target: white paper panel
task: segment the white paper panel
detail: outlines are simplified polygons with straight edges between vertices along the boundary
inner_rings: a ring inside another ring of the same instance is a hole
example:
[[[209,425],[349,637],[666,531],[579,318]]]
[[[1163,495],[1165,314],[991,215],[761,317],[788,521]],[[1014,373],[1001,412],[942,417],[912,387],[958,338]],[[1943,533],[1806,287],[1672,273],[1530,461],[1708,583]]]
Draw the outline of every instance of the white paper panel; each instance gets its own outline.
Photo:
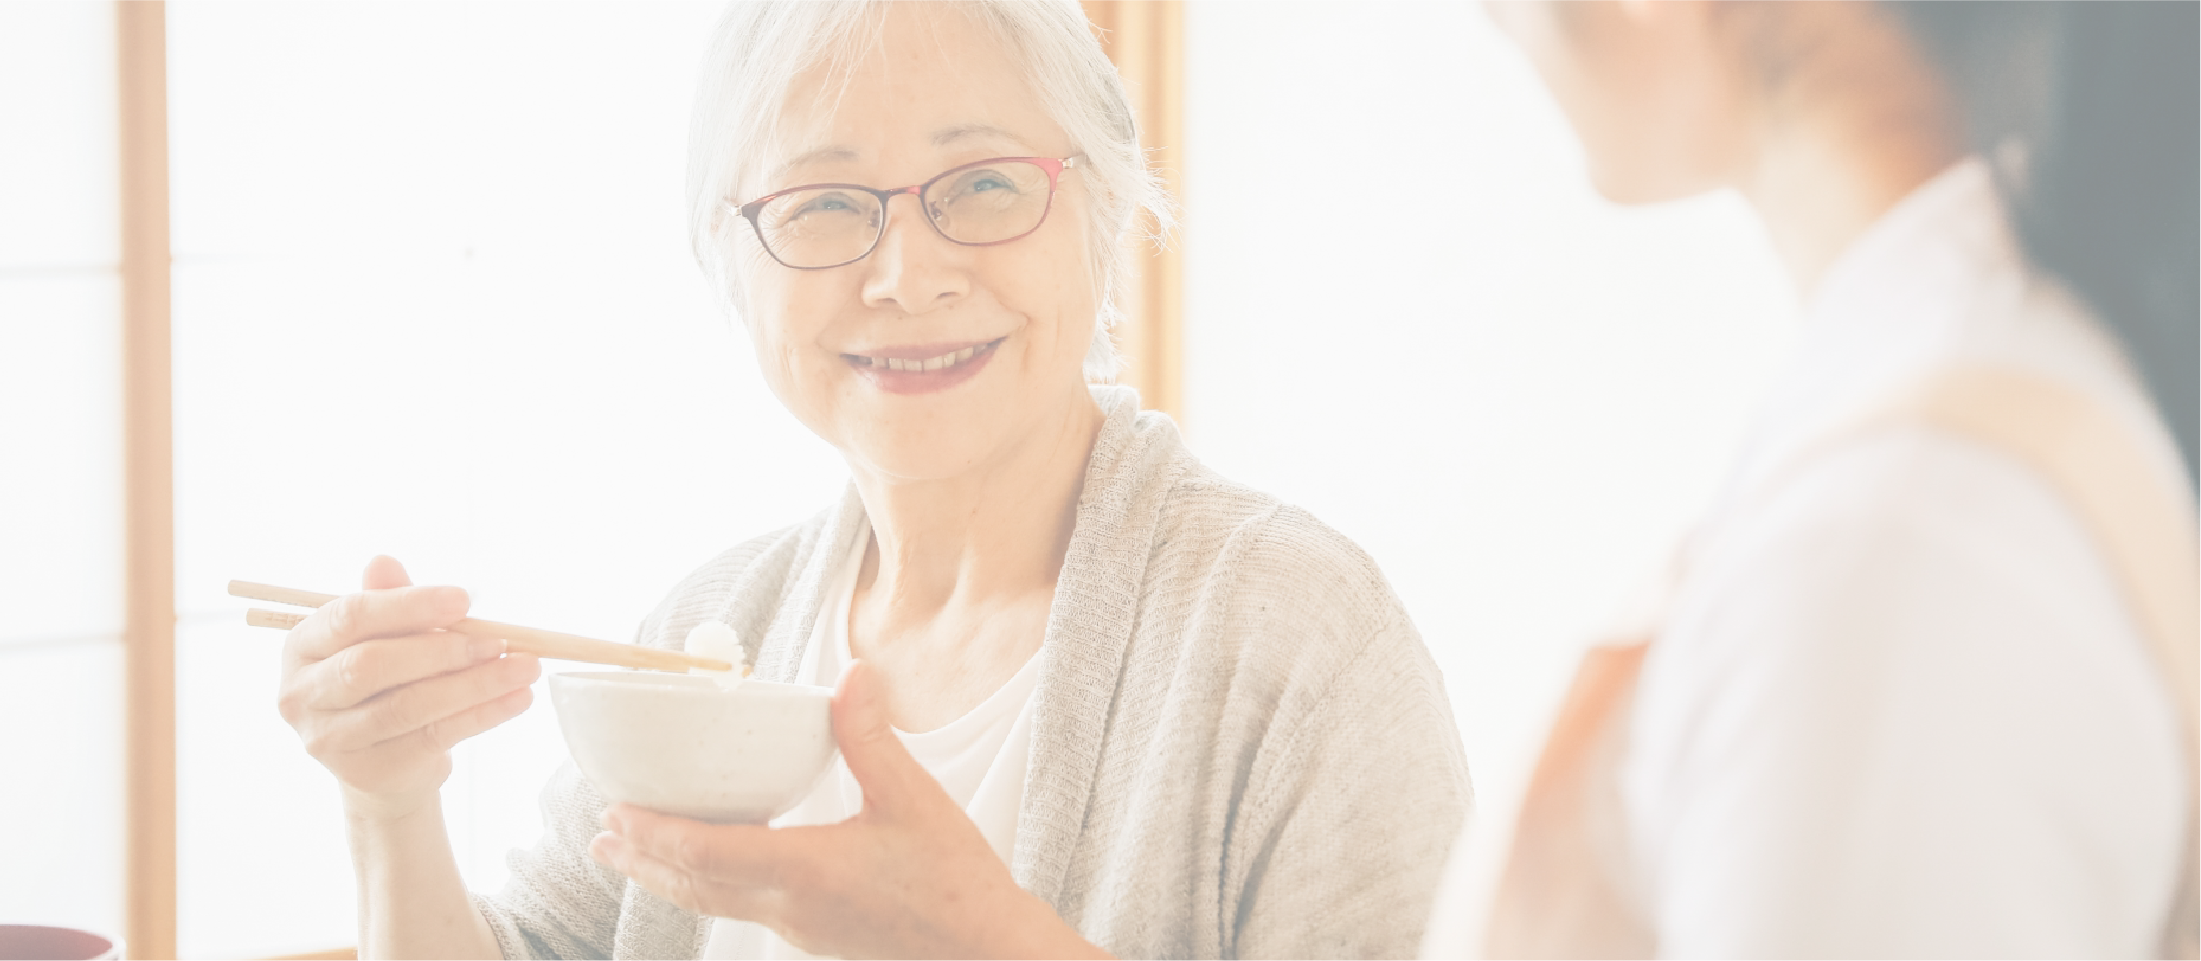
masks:
[[[623,640],[678,578],[721,549],[821,510],[838,496],[846,474],[836,455],[787,415],[760,382],[745,339],[718,315],[686,250],[682,181],[694,69],[721,5],[181,5],[170,8],[175,137],[179,595],[190,629],[183,653],[185,955],[256,955],[350,944],[352,905],[331,781],[305,757],[273,711],[276,634],[243,628],[222,583],[240,577],[342,592],[377,551],[404,558],[419,581],[467,585],[482,616]],[[536,792],[565,753],[540,688],[537,708],[518,722],[463,747],[444,799],[462,869],[477,890],[502,883],[505,852],[536,839]],[[288,913],[279,927],[258,923],[274,903]],[[267,849],[235,855],[238,836]]]
[[[534,708],[506,725],[460,745],[455,754],[455,771],[444,791],[445,811],[455,850],[470,885],[479,890],[496,891],[508,876],[505,860],[511,850],[533,846],[542,830],[538,805],[546,776],[569,758],[550,704],[546,683],[538,682],[534,690]],[[545,662],[544,672],[602,669],[574,662]]]
[[[612,3],[440,3],[426,9],[323,2],[184,3],[171,8],[170,26],[177,255],[184,260],[254,256],[330,258],[369,251],[406,258],[462,259],[493,247],[539,249],[547,267],[625,250],[624,260],[685,248],[682,190],[686,127],[696,63],[722,4],[701,2],[630,5]]]
[[[119,634],[122,620],[122,505],[118,283],[109,273],[0,277],[0,672],[11,644]],[[0,219],[0,238],[14,233],[14,225]],[[11,98],[0,88],[0,103]]]
[[[340,801],[334,780],[298,747],[297,738],[276,712],[275,697],[280,632],[245,629],[236,618],[203,615],[186,619],[179,632],[178,673],[180,838],[179,939],[186,956],[211,954],[238,957],[310,952],[353,943],[354,889]],[[208,943],[232,947],[207,951]]]
[[[118,169],[114,4],[30,0],[0,4],[0,274],[32,269],[42,271],[111,268],[118,257],[117,196]]]
[[[476,359],[469,453],[471,586],[481,607],[496,617],[624,640],[680,576],[743,539],[796,522],[839,499],[848,469],[834,452],[798,423],[763,385],[745,337],[729,332],[688,277],[634,268],[626,279],[590,274],[569,260],[507,262],[485,256],[472,273],[484,306],[467,326]]]
[[[1715,486],[1765,365],[1783,349],[1793,310],[1776,262],[1736,198],[1718,197],[1655,209],[1619,210],[1593,195],[1567,127],[1527,66],[1472,4],[1200,4],[1187,7],[1186,409],[1194,449],[1225,473],[1299,503],[1359,542],[1382,565],[1444,669],[1479,790],[1498,798],[1516,784],[1579,645]]]
[[[7,772],[0,793],[0,821],[11,828],[0,832],[0,923],[33,923],[68,926],[113,934],[122,931],[123,863],[122,679],[120,642],[111,640],[0,649],[0,734],[0,771]]]
[[[493,38],[465,28],[482,19],[461,4],[444,7],[449,15],[364,5],[247,2],[175,5],[169,19],[176,254],[186,264],[212,258],[318,256],[371,247],[393,248],[408,257],[454,256],[470,212],[467,169],[480,161],[466,120],[481,113],[476,80],[496,75],[503,58],[480,46]],[[507,16],[516,25],[532,16]]]
[[[464,576],[466,439],[467,357],[446,347],[462,316],[459,262],[308,262],[286,260],[182,267],[176,270],[176,522],[178,606],[189,614],[239,606],[224,590],[233,577],[338,593],[359,586],[359,569],[377,552],[388,552],[447,578]]]

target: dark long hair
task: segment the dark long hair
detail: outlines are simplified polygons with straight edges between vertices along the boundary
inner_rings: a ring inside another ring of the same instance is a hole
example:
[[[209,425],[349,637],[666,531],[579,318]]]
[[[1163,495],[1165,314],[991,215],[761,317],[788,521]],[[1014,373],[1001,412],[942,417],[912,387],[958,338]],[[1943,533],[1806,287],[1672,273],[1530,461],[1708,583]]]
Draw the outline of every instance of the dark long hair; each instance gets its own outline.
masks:
[[[2123,346],[2178,444],[2190,480],[2195,476],[2201,356],[2201,115],[2201,5],[2193,2],[2043,2],[1908,0],[1890,3],[1926,55],[1937,64],[1961,106],[1972,143],[1993,161],[2022,245],[2034,267],[2060,280],[2094,311]]]

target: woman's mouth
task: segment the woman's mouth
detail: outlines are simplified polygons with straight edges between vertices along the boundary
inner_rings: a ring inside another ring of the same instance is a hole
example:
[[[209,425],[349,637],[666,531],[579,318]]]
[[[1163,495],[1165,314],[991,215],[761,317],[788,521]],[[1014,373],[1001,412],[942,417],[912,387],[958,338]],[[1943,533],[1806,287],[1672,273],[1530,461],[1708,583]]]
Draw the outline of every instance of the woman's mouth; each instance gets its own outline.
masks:
[[[904,394],[927,393],[948,389],[974,376],[994,354],[1005,338],[997,338],[989,341],[895,347],[864,354],[842,354],[843,360],[874,384],[887,392]]]

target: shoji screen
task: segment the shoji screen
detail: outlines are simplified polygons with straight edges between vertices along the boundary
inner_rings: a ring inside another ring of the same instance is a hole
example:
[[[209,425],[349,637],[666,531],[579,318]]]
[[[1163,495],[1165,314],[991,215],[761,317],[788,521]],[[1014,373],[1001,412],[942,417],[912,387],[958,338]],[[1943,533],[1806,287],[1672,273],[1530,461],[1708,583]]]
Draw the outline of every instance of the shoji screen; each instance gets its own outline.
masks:
[[[333,592],[353,588],[368,557],[386,551],[409,563],[417,580],[468,586],[482,616],[621,640],[679,578],[719,550],[828,506],[846,472],[762,387],[743,334],[716,310],[685,248],[685,130],[697,65],[721,4],[176,4],[170,12],[175,195],[182,951],[199,956],[268,954],[351,944],[353,904],[336,789],[274,712],[278,633],[245,628],[223,582],[240,577]],[[536,791],[565,753],[542,693],[522,719],[465,746],[445,798],[463,870],[477,889],[501,884],[506,851],[536,838]]]
[[[1186,16],[1186,414],[1194,449],[1225,472],[1302,504],[1361,543],[1385,570],[1444,668],[1480,789],[1494,799],[1518,779],[1576,649],[1715,486],[1766,363],[1783,349],[1792,309],[1774,258],[1735,197],[1719,197],[1651,209],[1617,209],[1593,195],[1567,127],[1530,70],[1471,3],[1188,4]]]
[[[122,508],[116,46],[113,6],[105,3],[0,3],[0,331],[0,773],[0,898],[0,921],[63,924],[119,934],[123,916]]]

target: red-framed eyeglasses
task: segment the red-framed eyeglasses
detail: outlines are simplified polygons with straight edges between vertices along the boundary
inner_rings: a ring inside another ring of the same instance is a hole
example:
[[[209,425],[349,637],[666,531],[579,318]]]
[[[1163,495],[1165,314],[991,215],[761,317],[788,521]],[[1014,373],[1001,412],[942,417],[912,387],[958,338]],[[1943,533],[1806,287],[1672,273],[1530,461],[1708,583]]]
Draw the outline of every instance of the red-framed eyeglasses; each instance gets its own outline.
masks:
[[[795,186],[731,207],[750,223],[763,248],[780,264],[795,269],[825,269],[853,263],[869,255],[883,236],[888,202],[902,193],[915,196],[933,229],[947,241],[968,246],[992,246],[1020,239],[1036,231],[1048,215],[1063,171],[1079,167],[1084,158],[1080,155],[1066,158],[1028,157],[993,158],[954,167],[920,184],[890,189],[835,183]]]

